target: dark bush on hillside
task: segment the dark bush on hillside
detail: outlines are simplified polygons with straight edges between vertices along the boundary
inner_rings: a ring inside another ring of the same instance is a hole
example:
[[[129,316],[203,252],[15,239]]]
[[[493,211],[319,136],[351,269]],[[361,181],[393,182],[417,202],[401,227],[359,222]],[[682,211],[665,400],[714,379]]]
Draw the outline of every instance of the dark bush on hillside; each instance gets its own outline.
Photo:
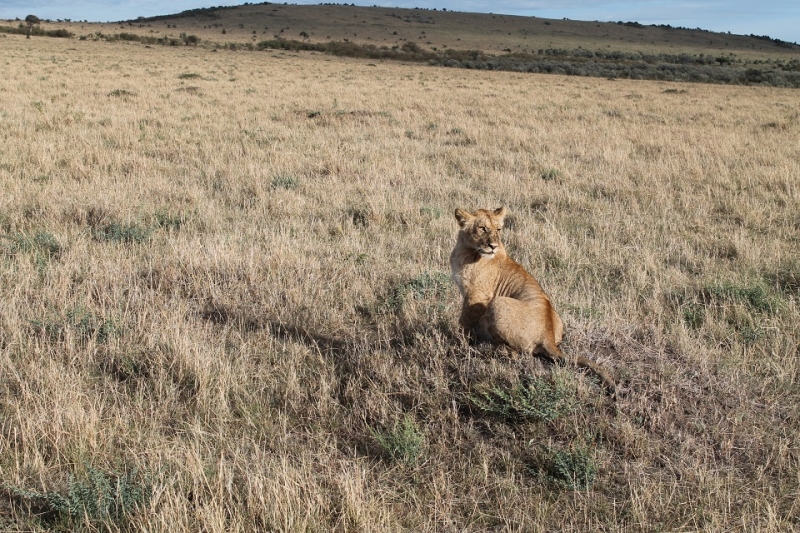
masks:
[[[278,49],[294,51],[315,51],[340,56],[375,59],[390,59],[426,62],[431,65],[482,70],[499,70],[521,72],[630,79],[698,82],[702,83],[763,85],[800,88],[800,61],[793,61],[770,70],[746,68],[743,62],[735,58],[685,54],[644,54],[639,52],[572,50],[548,48],[536,53],[516,52],[498,56],[489,55],[478,50],[456,50],[432,51],[421,48],[416,43],[408,42],[399,47],[378,47],[374,45],[345,42],[312,43],[293,40],[276,39],[258,43],[257,50]]]
[[[119,40],[130,41],[135,41],[137,42],[141,40],[140,36],[136,34],[125,32],[123,32],[116,35],[116,36]]]
[[[32,36],[40,36],[62,38],[70,38],[74,36],[74,34],[65,29],[45,30],[38,26],[33,26],[30,31]],[[19,27],[5,26],[0,26],[0,33],[27,35],[29,30],[26,26],[20,23]]]

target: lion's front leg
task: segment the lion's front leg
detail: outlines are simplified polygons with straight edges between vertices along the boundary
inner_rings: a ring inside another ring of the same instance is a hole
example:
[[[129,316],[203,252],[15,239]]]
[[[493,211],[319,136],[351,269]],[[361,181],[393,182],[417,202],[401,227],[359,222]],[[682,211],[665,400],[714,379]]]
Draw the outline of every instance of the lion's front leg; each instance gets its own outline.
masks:
[[[487,305],[482,302],[475,302],[471,303],[465,300],[463,305],[460,319],[460,323],[465,335],[469,338],[475,338],[476,333],[481,341],[478,329],[480,321],[487,311]]]

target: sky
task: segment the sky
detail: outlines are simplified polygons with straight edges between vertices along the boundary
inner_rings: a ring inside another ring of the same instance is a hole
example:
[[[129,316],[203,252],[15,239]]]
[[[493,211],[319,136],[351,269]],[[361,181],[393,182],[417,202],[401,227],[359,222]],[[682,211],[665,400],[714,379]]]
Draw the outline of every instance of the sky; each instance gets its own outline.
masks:
[[[563,18],[590,21],[634,21],[644,24],[668,24],[674,26],[748,35],[764,35],[790,42],[800,43],[800,0],[763,0],[759,2],[746,0],[475,0],[349,0],[357,5],[396,7],[410,7],[433,8],[472,12],[487,12],[558,19]],[[218,0],[211,2],[200,0],[175,0],[171,2],[152,0],[79,0],[67,1],[45,0],[0,0],[0,19],[25,18],[29,13],[44,19],[58,19],[87,20],[91,22],[102,22],[134,19],[139,16],[149,16],[173,14],[192,8],[242,4],[245,0]],[[317,4],[322,0],[312,1],[294,0],[299,4]]]

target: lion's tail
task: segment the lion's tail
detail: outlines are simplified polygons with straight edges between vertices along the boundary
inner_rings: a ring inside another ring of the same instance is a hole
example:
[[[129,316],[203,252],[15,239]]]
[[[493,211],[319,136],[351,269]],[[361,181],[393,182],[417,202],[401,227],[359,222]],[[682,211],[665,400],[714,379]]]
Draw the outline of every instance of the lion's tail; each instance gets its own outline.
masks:
[[[616,384],[608,372],[595,362],[583,356],[578,356],[576,359],[577,366],[588,369],[592,372],[599,378],[609,394],[614,397],[616,390]],[[570,360],[564,354],[559,347],[553,344],[545,344],[543,347],[548,356],[554,361],[565,363]]]

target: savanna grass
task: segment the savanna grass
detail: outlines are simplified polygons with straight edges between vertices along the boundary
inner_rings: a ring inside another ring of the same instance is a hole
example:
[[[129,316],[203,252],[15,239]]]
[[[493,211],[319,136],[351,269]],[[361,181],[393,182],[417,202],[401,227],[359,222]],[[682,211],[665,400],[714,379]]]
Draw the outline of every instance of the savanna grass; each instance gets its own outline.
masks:
[[[798,92],[758,87],[679,86],[673,84],[460,70],[279,51],[249,54],[192,47],[145,47],[122,42],[65,41],[5,36],[0,183],[0,389],[0,530],[40,530],[57,527],[35,509],[52,493],[64,497],[49,509],[74,530],[197,531],[797,531],[800,456],[798,258]],[[460,298],[447,276],[456,230],[452,209],[502,206],[512,213],[505,240],[509,253],[539,279],[566,322],[565,354],[592,357],[616,376],[620,391],[614,404],[584,373],[500,348],[468,345],[457,326]],[[109,497],[132,469],[150,474],[134,480],[137,504],[78,519],[68,509]],[[90,465],[105,481],[82,477],[74,465]],[[96,494],[85,501],[69,495],[77,483]]]

